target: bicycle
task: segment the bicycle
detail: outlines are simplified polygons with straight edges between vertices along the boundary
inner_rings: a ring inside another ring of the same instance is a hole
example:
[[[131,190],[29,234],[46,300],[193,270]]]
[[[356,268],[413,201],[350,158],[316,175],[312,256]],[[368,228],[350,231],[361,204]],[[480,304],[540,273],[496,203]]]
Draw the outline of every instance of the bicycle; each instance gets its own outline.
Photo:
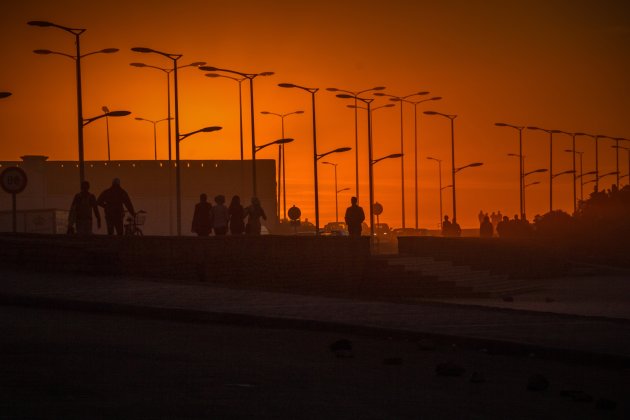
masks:
[[[140,227],[144,225],[146,218],[146,211],[140,210],[134,214],[136,215],[128,215],[125,220],[124,229],[124,234],[131,236],[143,236],[143,232]]]

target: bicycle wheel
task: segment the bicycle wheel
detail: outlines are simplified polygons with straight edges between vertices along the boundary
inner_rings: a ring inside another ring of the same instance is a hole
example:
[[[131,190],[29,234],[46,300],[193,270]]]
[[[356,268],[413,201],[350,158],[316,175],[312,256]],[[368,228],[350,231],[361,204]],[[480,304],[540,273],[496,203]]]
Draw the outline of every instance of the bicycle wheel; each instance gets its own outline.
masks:
[[[142,230],[136,227],[134,230],[134,236],[143,236],[143,234]]]

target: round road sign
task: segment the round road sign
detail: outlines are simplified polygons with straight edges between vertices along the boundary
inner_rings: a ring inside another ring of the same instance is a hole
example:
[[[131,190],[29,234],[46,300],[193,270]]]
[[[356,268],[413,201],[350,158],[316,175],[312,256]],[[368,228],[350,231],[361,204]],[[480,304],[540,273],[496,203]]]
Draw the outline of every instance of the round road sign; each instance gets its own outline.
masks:
[[[27,182],[27,177],[25,172],[21,168],[17,167],[9,167],[4,169],[0,175],[0,184],[3,190],[8,193],[12,194],[16,194],[22,192],[26,188]]]
[[[301,215],[301,210],[297,207],[294,204],[288,211],[288,215],[291,220],[294,221],[299,219]]]
[[[378,216],[378,215],[382,214],[383,210],[383,207],[381,203],[375,202],[373,206],[373,210],[374,214]]]

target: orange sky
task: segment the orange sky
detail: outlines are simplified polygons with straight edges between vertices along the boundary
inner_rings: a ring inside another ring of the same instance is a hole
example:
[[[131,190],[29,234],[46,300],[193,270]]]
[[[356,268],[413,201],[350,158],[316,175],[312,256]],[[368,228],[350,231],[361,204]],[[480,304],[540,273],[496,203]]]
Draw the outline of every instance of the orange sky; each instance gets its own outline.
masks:
[[[28,0],[4,8],[0,23],[4,62],[0,69],[0,91],[10,91],[14,95],[0,101],[0,160],[16,159],[25,154],[44,154],[53,159],[76,159],[76,115],[74,63],[65,57],[33,55],[32,49],[48,49],[73,54],[73,39],[67,32],[25,25],[28,20],[48,20],[64,26],[88,28],[81,39],[83,53],[110,47],[121,48],[119,53],[94,55],[83,59],[84,117],[99,115],[102,106],[133,111],[133,116],[110,120],[112,159],[152,159],[153,153],[152,126],[132,118],[160,119],[166,117],[165,76],[159,71],[129,67],[129,63],[139,61],[165,68],[172,64],[161,56],[130,52],[130,47],[143,46],[184,55],[181,64],[197,61],[245,72],[275,71],[276,75],[255,80],[256,136],[260,144],[280,137],[280,119],[258,114],[263,110],[280,113],[304,110],[306,114],[286,118],[286,135],[297,139],[287,147],[287,205],[297,204],[307,218],[313,219],[311,98],[306,92],[279,88],[276,84],[286,82],[322,89],[317,95],[318,152],[354,144],[354,112],[325,88],[332,87],[357,91],[383,84],[387,93],[403,96],[423,89],[445,99],[420,107],[456,115],[456,167],[480,160],[485,166],[463,170],[457,178],[458,218],[463,227],[475,227],[479,209],[512,215],[518,212],[518,160],[505,155],[518,152],[516,131],[493,127],[497,121],[630,138],[627,122],[630,105],[630,14],[624,1],[265,1],[214,2],[181,0],[169,6],[148,1],[111,1],[99,4],[64,0],[53,2]],[[198,69],[187,68],[180,71],[180,117],[181,133],[209,125],[223,125],[221,132],[191,137],[182,144],[182,159],[238,159],[239,150],[237,83],[224,79],[209,79]],[[450,184],[450,127],[447,119],[421,115],[419,141],[420,227],[436,228],[438,220],[437,164],[426,160],[428,155],[443,159],[443,183]],[[400,160],[389,160],[375,165],[375,196],[386,208],[380,221],[401,226]],[[374,112],[374,158],[400,152],[400,105]],[[413,107],[404,107],[406,226],[415,225],[413,178]],[[542,132],[525,131],[524,152],[527,170],[548,167],[548,137]],[[106,159],[105,123],[99,120],[85,128],[85,159]],[[320,164],[320,210],[323,223],[334,219],[333,169]],[[527,213],[531,217],[548,209],[548,180],[545,175],[528,179],[542,182],[527,189]],[[338,164],[339,188],[354,187],[354,151],[328,158]],[[360,146],[361,204],[367,208],[366,113],[360,112]],[[554,206],[572,211],[571,176],[555,178]],[[554,152],[554,172],[570,169],[570,137],[558,135]],[[600,174],[615,170],[613,142],[604,140],[600,147]],[[593,140],[579,137],[577,149],[584,150],[585,172],[594,167]],[[166,124],[158,130],[158,157],[166,159]],[[246,151],[250,150],[247,90],[244,83]],[[451,214],[450,190],[444,193],[444,213]],[[261,151],[258,158],[276,158],[276,148]],[[621,156],[621,173],[628,173],[626,151]],[[340,207],[345,208],[351,194],[340,193]],[[385,105],[388,100],[377,98],[373,106]],[[608,188],[613,177],[601,181]]]

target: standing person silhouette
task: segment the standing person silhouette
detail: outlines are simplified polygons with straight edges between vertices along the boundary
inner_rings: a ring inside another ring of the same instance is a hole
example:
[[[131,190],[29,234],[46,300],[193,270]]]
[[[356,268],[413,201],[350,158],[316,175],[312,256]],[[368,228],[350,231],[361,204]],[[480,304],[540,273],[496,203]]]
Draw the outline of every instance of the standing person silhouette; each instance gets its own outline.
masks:
[[[212,206],[207,200],[207,196],[204,192],[200,196],[200,201],[195,206],[191,230],[192,232],[197,233],[198,236],[209,236],[212,228],[212,219],[211,212]]]
[[[480,225],[480,237],[483,238],[491,238],[493,237],[494,229],[492,224],[490,221],[489,216],[485,215]]]
[[[245,213],[248,219],[245,231],[247,235],[261,235],[261,223],[260,219],[261,217],[266,220],[266,215],[260,204],[260,200],[256,197],[252,197],[251,201],[251,205],[245,209]]]
[[[90,185],[88,181],[83,181],[81,184],[81,191],[74,196],[69,213],[69,231],[71,231],[76,224],[76,233],[80,235],[91,235],[93,226],[92,213],[94,213],[97,223],[97,229],[100,229],[101,225],[101,220],[96,198],[93,194],[89,192]]]
[[[225,195],[217,195],[215,198],[216,205],[212,207],[211,211],[212,215],[213,224],[213,228],[215,235],[220,236],[227,234],[229,216],[228,213],[228,209],[225,205]]]
[[[113,235],[115,231],[118,236],[123,235],[123,222],[124,212],[123,205],[132,216],[135,216],[135,211],[128,194],[125,190],[120,187],[120,178],[114,178],[112,182],[112,186],[101,193],[97,201],[98,205],[104,208],[106,222],[108,235]]]
[[[351,197],[351,206],[346,209],[345,218],[346,225],[348,226],[348,232],[351,237],[361,237],[362,224],[365,219],[364,211],[362,207],[358,206],[356,197]]]
[[[245,230],[245,226],[244,222],[245,214],[243,206],[240,203],[240,197],[237,195],[233,195],[230,205],[228,209],[229,223],[229,230],[232,235],[239,235],[243,234]]]

